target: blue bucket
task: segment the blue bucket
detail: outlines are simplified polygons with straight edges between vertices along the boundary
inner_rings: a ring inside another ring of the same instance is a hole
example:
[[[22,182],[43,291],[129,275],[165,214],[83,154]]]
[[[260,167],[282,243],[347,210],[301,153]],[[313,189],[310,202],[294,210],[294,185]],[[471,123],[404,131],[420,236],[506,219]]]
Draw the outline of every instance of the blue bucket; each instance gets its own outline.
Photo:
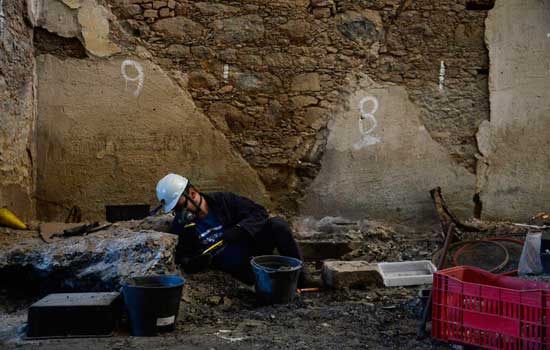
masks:
[[[182,277],[175,275],[153,275],[130,278],[123,287],[123,294],[129,318],[131,334],[135,336],[155,336],[157,332],[174,330],[177,319],[184,280]]]
[[[297,285],[303,264],[301,260],[292,257],[272,255],[265,255],[252,258],[251,263],[255,278],[255,288],[257,297],[259,302],[265,304],[281,304],[290,302],[295,298]]]

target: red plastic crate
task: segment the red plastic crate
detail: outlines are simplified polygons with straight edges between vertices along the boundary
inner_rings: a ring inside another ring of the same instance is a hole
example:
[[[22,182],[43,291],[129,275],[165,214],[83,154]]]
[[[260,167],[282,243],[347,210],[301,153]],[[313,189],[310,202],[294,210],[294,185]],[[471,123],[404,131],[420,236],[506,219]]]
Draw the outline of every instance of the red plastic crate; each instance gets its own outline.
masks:
[[[550,350],[550,283],[540,282],[493,274],[477,268],[469,267],[456,267],[439,271],[434,274],[432,308],[432,338],[454,343],[477,346],[489,349],[524,350]]]

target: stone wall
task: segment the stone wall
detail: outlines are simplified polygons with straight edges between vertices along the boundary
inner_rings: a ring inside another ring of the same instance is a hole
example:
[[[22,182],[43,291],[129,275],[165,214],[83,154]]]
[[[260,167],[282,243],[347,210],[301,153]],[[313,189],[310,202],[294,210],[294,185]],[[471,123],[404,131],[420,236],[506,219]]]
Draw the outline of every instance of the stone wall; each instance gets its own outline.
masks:
[[[462,217],[520,218],[547,205],[543,198],[545,155],[532,149],[547,139],[534,137],[547,108],[543,102],[545,51],[547,40],[528,23],[546,23],[546,1],[498,2],[488,22],[487,40],[491,48],[491,103],[493,116],[489,119],[488,54],[484,41],[486,19],[492,0],[271,0],[200,1],[180,0],[33,0],[36,50],[40,58],[38,136],[41,151],[37,160],[39,206],[44,217],[60,217],[69,205],[90,201],[89,217],[98,217],[104,202],[153,201],[152,188],[157,177],[172,169],[189,174],[205,189],[229,189],[249,195],[286,214],[334,215],[420,221],[434,219],[428,189],[440,185],[454,210]],[[506,6],[525,12],[524,23],[513,26],[507,38],[496,34],[504,22],[515,22]],[[513,92],[514,100],[529,94],[528,105],[500,103]],[[71,180],[65,192],[53,185],[59,178]],[[8,176],[32,186],[32,171],[26,177]],[[510,65],[520,54],[522,67]],[[504,211],[499,203],[515,202]],[[92,187],[85,184],[91,177],[95,182]],[[508,117],[510,112],[526,118]],[[526,196],[516,196],[525,189]]]
[[[421,0],[412,2],[391,0],[349,1],[313,0],[287,1],[234,1],[222,3],[178,0],[162,1],[130,0],[112,0],[111,4],[123,27],[135,36],[153,55],[153,60],[163,67],[176,67],[187,76],[187,87],[197,104],[257,171],[281,210],[295,212],[301,198],[321,167],[321,159],[328,136],[327,122],[336,118],[346,109],[354,109],[359,116],[358,108],[344,103],[356,88],[351,83],[357,75],[366,74],[376,81],[394,83],[404,87],[409,97],[419,109],[419,121],[433,140],[441,145],[453,164],[473,174],[475,170],[476,134],[478,125],[489,115],[487,85],[488,59],[483,40],[486,11],[467,10],[465,0]],[[438,84],[442,60],[446,66],[441,89]],[[385,186],[383,179],[371,179],[375,186]],[[350,179],[362,177],[361,173],[350,173]],[[466,197],[473,197],[476,189],[472,188]],[[426,193],[421,199],[413,196],[415,201],[429,199]]]
[[[517,220],[525,220],[540,212],[547,212],[550,205],[550,178],[548,174],[550,167],[549,147],[550,143],[550,50],[550,0],[501,0],[496,3],[487,20],[486,38],[490,51],[491,69],[490,78],[491,122],[485,122],[478,135],[481,152],[484,156],[480,162],[479,175],[481,182],[481,198],[483,205],[482,216],[487,219],[506,218]]]
[[[34,174],[33,163],[34,149],[32,136],[34,125],[35,115],[34,62],[32,29],[27,20],[27,6],[24,1],[16,0],[0,0],[0,207],[6,206],[20,217],[27,219],[34,216],[34,211],[32,195],[34,186]]]

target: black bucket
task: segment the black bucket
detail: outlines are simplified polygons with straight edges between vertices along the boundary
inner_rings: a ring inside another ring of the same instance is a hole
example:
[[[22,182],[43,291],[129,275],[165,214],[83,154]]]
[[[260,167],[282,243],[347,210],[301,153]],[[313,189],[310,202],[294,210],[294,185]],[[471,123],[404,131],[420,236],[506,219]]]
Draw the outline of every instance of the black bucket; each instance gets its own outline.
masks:
[[[263,304],[279,304],[291,302],[295,298],[298,280],[300,275],[303,263],[301,260],[291,257],[271,255],[257,256],[250,261],[255,275],[255,288],[258,301]]]
[[[174,330],[176,324],[184,279],[176,275],[154,275],[152,276],[142,276],[129,279],[123,287],[123,293],[130,324],[131,334],[135,336],[153,336],[162,331],[169,331]]]

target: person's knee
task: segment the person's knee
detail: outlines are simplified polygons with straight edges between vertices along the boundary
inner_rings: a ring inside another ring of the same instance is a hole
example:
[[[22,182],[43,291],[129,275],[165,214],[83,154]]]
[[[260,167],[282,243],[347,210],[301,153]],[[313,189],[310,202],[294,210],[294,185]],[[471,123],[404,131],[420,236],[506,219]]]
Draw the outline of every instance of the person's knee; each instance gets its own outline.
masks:
[[[270,224],[271,228],[274,232],[288,233],[292,234],[292,231],[287,221],[280,217],[274,217],[269,219]]]

